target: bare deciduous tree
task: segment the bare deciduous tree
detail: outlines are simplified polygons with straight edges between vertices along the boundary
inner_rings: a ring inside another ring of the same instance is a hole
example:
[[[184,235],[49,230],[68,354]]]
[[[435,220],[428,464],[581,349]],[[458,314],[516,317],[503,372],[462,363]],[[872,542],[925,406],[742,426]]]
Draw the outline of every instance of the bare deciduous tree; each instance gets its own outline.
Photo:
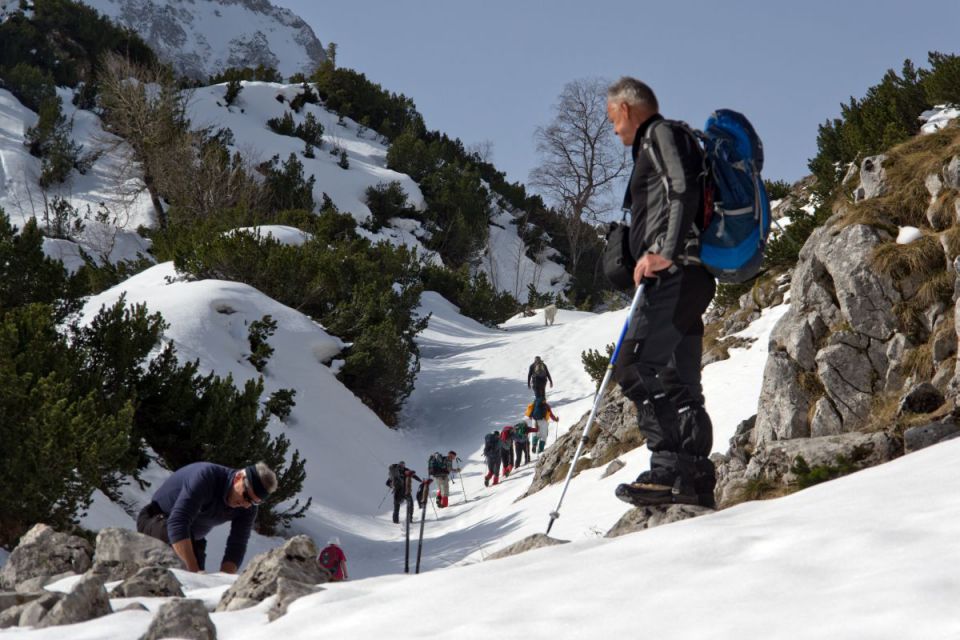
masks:
[[[603,214],[615,208],[615,200],[611,197],[613,184],[624,172],[627,165],[627,156],[622,146],[614,137],[607,121],[606,104],[607,82],[599,78],[573,80],[565,85],[554,108],[555,117],[546,127],[538,127],[535,133],[536,148],[543,162],[531,172],[530,181],[563,215],[571,260],[571,272],[575,274],[586,245],[584,241],[588,235],[595,233],[592,224],[598,222]]]

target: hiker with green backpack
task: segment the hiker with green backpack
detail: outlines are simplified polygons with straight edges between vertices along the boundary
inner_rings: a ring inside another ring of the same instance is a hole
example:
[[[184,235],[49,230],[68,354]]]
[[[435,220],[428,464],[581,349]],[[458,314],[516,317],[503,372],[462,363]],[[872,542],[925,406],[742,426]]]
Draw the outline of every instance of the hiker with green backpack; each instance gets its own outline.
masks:
[[[513,435],[515,451],[514,461],[516,468],[530,462],[530,448],[529,433],[536,430],[536,427],[532,427],[525,421],[520,421],[513,426]]]
[[[457,472],[461,470],[452,466],[457,456],[456,452],[452,450],[445,456],[435,451],[428,460],[428,472],[431,477],[436,479],[438,489],[436,497],[438,508],[444,508],[449,506],[449,495],[450,473]]]

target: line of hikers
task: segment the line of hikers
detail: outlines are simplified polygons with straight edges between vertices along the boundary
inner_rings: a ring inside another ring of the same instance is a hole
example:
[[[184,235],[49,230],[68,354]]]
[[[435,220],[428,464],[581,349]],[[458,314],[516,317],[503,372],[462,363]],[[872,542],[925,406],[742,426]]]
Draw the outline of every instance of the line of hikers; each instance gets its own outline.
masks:
[[[437,484],[436,503],[437,508],[444,508],[449,506],[450,483],[456,481],[451,478],[451,474],[460,472],[462,468],[454,466],[454,462],[459,460],[455,451],[450,450],[446,455],[436,452],[429,457],[427,465],[429,477],[425,480],[419,477],[415,471],[407,467],[403,460],[388,467],[388,478],[385,485],[392,489],[394,501],[393,522],[399,524],[399,513],[401,505],[406,501],[408,522],[413,520],[413,499],[414,493],[412,485],[414,480],[421,483],[416,492],[418,507],[423,508],[429,498],[429,486],[435,480]]]
[[[485,486],[499,483],[501,468],[504,478],[509,477],[510,471],[531,461],[531,453],[543,453],[548,441],[550,420],[558,423],[559,419],[545,400],[537,398],[527,408],[525,416],[528,420],[521,421],[494,431],[485,435],[483,453],[487,466],[487,473],[484,479]],[[532,447],[529,437],[532,433]]]

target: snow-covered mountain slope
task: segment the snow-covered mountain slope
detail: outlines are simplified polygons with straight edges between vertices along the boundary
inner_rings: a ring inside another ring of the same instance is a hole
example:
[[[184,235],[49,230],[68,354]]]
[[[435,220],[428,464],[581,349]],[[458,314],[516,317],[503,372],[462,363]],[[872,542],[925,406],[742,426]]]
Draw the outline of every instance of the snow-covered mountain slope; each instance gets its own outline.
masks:
[[[98,0],[82,1],[119,24],[138,33],[163,60],[169,62],[183,75],[202,80],[232,67],[254,67],[261,65],[276,69],[286,78],[296,73],[309,74],[326,58],[323,47],[310,26],[290,10],[277,7],[264,0]]]
[[[960,587],[955,575],[960,550],[954,542],[960,531],[960,477],[953,470],[960,443],[949,442],[778,500],[746,503],[718,513],[613,539],[601,536],[627,508],[612,496],[613,487],[642,469],[648,453],[639,449],[624,456],[627,468],[603,480],[600,468],[576,476],[551,534],[573,543],[501,560],[477,563],[491,552],[527,534],[543,531],[561,490],[557,485],[517,502],[532,473],[525,467],[498,486],[483,488],[479,463],[480,434],[507,419],[529,397],[523,383],[527,364],[535,351],[548,361],[557,386],[548,393],[566,428],[580,416],[577,407],[589,404],[592,385],[570,356],[575,350],[602,343],[615,334],[624,312],[596,315],[561,311],[555,327],[542,327],[542,317],[510,321],[504,331],[491,330],[463,318],[440,297],[425,294],[422,310],[435,313],[421,341],[425,365],[405,417],[412,422],[404,434],[362,430],[370,451],[405,458],[420,472],[430,450],[456,447],[466,463],[462,484],[453,485],[451,507],[435,513],[428,507],[422,576],[402,576],[403,547],[401,530],[389,522],[388,507],[375,508],[383,489],[363,480],[338,502],[337,525],[352,535],[343,541],[353,578],[295,602],[285,617],[267,625],[269,600],[251,609],[211,615],[221,640],[244,640],[279,634],[291,640],[314,638],[319,631],[337,637],[438,638],[452,633],[474,637],[494,631],[509,638],[634,637],[741,639],[745,637],[922,639],[958,637],[960,624],[954,610]],[[33,639],[132,640],[143,634],[162,599],[140,599],[149,611],[129,611],[69,627],[1,632]],[[358,479],[367,474],[382,482],[384,468],[359,453],[352,425],[327,442],[323,463]],[[180,340],[214,339],[224,359],[238,355],[221,334],[228,333],[222,319],[203,330],[205,297],[188,298],[187,311],[175,323]],[[187,594],[212,606],[234,578],[222,574],[194,575],[177,571]],[[286,362],[305,375],[318,373],[306,356],[290,354],[291,332],[271,362],[271,370]],[[738,394],[712,399],[749,413],[755,410],[745,388]],[[286,430],[292,438],[327,430],[298,423]],[[232,291],[232,303],[258,302],[255,292]],[[245,307],[229,318],[252,316],[266,308]],[[711,365],[705,369],[708,386],[716,375],[730,376]],[[334,406],[332,390],[318,384],[317,389]],[[732,349],[731,362],[748,355],[750,350]],[[69,590],[74,578],[49,588]],[[324,491],[315,478],[307,477],[313,491]],[[356,462],[353,470],[339,458],[344,455]],[[718,425],[717,441],[722,441],[724,425]],[[184,329],[188,315],[195,329]],[[114,609],[130,602],[117,599]]]
[[[488,245],[483,254],[479,270],[486,274],[491,283],[497,290],[509,293],[522,302],[527,299],[528,285],[533,284],[536,290],[542,293],[560,293],[569,283],[570,277],[563,267],[552,259],[558,252],[550,246],[533,260],[526,254],[527,247],[519,236],[515,218],[510,212],[501,210],[490,219]]]

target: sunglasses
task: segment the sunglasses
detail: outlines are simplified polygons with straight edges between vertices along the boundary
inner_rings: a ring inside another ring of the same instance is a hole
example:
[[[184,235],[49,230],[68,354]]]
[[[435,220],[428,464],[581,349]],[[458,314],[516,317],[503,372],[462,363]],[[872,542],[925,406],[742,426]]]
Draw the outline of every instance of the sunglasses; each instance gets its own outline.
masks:
[[[256,498],[253,494],[253,492],[247,480],[245,478],[244,483],[244,489],[242,493],[243,500],[248,503],[254,505],[258,505],[262,503],[262,500]]]

